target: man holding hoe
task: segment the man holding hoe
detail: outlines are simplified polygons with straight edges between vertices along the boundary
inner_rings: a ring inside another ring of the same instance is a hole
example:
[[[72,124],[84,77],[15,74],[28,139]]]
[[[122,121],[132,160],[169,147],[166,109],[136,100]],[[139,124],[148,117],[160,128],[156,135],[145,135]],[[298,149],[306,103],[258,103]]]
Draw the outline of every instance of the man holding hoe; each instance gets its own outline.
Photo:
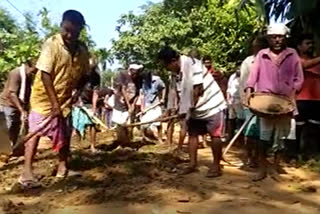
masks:
[[[189,151],[190,159],[189,166],[183,170],[182,174],[186,174],[194,172],[197,170],[197,160],[198,138],[199,135],[210,134],[212,141],[211,146],[214,160],[207,174],[207,177],[217,177],[222,175],[222,171],[220,166],[220,162],[222,158],[222,150],[221,137],[223,137],[224,123],[223,111],[227,106],[222,92],[218,85],[202,63],[199,63],[199,66],[194,66],[193,60],[189,57],[180,54],[168,47],[161,50],[158,57],[159,61],[163,64],[166,69],[180,76],[181,77],[178,83],[181,89],[181,93],[179,105],[179,113],[187,122],[187,129],[189,136]]]
[[[23,186],[29,188],[40,186],[33,173],[32,164],[40,137],[45,136],[49,137],[52,141],[53,145],[53,149],[59,153],[59,160],[56,177],[64,177],[68,175],[67,161],[69,156],[69,150],[71,131],[70,115],[72,106],[72,94],[73,90],[84,84],[80,81],[85,79],[85,75],[89,70],[89,56],[87,47],[78,40],[80,33],[85,26],[85,21],[83,16],[80,12],[73,10],[67,10],[63,15],[61,25],[61,32],[49,38],[44,44],[39,58],[36,67],[38,71],[35,78],[30,101],[31,107],[29,118],[29,129],[30,133],[38,133],[25,143],[25,161],[23,171],[19,179],[19,183]]]

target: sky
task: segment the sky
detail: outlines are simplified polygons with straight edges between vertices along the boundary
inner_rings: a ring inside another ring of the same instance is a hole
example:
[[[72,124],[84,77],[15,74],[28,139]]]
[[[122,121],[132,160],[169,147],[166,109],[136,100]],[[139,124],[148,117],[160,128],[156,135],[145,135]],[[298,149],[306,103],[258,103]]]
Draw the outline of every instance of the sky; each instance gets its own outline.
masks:
[[[109,41],[117,36],[115,29],[117,22],[121,15],[132,11],[136,13],[142,12],[139,7],[150,2],[159,2],[162,0],[8,0],[22,12],[31,12],[36,18],[38,12],[42,7],[46,7],[49,11],[50,17],[54,22],[59,23],[61,19],[62,15],[65,10],[72,9],[79,10],[84,16],[88,25],[90,26],[89,32],[96,43],[98,47],[104,47],[111,48],[111,42]],[[7,0],[0,0],[0,7],[6,8],[15,18],[21,22],[23,22],[24,18],[21,14],[10,5]]]

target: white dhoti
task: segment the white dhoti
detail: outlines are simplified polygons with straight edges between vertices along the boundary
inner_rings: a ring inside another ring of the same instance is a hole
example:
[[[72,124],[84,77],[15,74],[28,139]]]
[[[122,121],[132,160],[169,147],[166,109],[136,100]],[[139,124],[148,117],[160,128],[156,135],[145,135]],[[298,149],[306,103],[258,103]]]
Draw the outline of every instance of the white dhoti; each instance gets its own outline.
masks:
[[[291,140],[296,140],[296,123],[295,119],[291,119],[290,131],[287,137],[286,138],[286,139]]]
[[[126,111],[123,112],[116,109],[113,109],[112,122],[113,122],[118,125],[125,125],[127,122],[129,117],[129,113],[130,112]]]
[[[144,122],[148,122],[158,119],[162,114],[162,110],[160,106],[158,106],[156,107],[152,109],[151,109],[144,114],[143,115],[141,118],[141,122],[144,123]],[[160,122],[155,122],[157,123],[153,123],[148,126],[160,126]]]

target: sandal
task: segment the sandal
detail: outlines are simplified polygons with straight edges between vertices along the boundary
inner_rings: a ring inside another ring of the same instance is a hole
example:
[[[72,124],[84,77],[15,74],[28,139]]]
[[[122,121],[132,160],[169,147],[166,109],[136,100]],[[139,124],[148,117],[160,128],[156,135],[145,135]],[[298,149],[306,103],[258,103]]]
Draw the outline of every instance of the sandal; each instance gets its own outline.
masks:
[[[41,187],[41,184],[35,179],[24,180],[21,176],[18,178],[18,182],[23,188],[28,189],[32,189]]]

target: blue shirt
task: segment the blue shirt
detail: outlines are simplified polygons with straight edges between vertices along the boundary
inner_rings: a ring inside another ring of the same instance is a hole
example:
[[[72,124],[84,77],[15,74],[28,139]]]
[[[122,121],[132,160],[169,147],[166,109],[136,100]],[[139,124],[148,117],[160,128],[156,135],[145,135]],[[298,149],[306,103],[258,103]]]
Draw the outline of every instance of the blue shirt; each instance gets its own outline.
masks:
[[[145,79],[143,80],[142,91],[144,98],[144,103],[145,107],[147,107],[157,102],[159,102],[159,93],[165,88],[165,84],[164,83],[160,78],[159,76],[152,75],[151,82],[149,81],[151,80]]]

